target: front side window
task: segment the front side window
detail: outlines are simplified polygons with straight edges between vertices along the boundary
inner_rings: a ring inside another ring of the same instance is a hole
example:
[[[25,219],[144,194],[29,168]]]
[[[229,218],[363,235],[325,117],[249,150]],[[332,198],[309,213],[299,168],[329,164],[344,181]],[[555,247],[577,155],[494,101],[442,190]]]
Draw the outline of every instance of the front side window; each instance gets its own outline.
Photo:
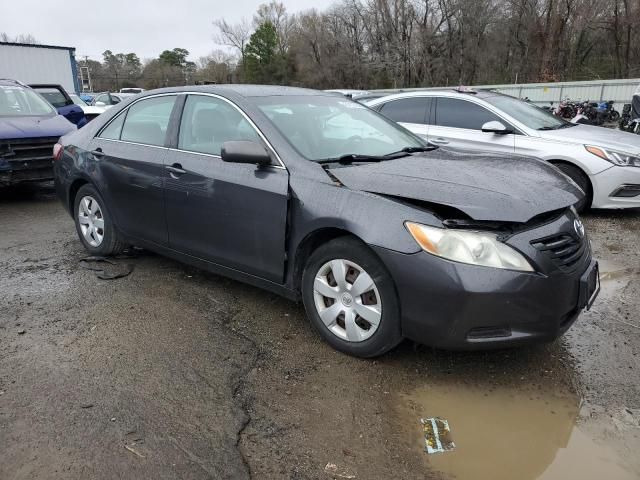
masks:
[[[178,149],[194,152],[215,155],[220,155],[223,143],[229,141],[243,140],[261,143],[261,139],[255,129],[237,109],[225,101],[215,97],[199,95],[189,95],[186,100],[181,122],[178,143]]]
[[[404,123],[425,124],[428,113],[430,109],[431,99],[427,97],[414,97],[395,100],[390,101],[384,104],[380,110],[382,114],[394,121]]]
[[[504,124],[503,120],[485,108],[479,105],[466,100],[451,98],[442,97],[437,98],[435,124],[439,126],[476,130],[481,130],[484,124],[491,121],[498,121]]]
[[[122,128],[124,121],[126,115],[123,113],[117,116],[106,128],[105,127],[99,135],[100,138],[103,138],[115,140],[119,140],[121,134]]]
[[[154,97],[139,101],[134,104],[129,108],[124,121],[120,138],[120,140],[149,145],[164,146],[166,134],[173,106],[176,100],[176,95],[168,96]]]
[[[105,94],[96,97],[94,102],[97,106],[98,103],[101,103],[105,105],[109,105],[111,104],[110,102],[109,95]]]
[[[396,152],[408,147],[424,147],[426,143],[402,127],[384,117],[380,114],[356,102],[333,95],[303,95],[299,96],[285,96],[255,97],[253,101],[275,126],[289,143],[305,158],[311,161],[337,158],[346,155],[380,156]]]
[[[31,89],[20,86],[6,85],[0,85],[0,117],[29,116],[51,116],[57,114],[56,110],[46,100]]]

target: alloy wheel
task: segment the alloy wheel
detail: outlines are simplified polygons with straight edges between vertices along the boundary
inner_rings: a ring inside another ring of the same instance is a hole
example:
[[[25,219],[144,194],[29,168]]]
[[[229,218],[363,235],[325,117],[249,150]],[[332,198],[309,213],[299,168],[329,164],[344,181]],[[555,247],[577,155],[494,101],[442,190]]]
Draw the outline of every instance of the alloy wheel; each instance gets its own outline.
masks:
[[[104,218],[102,209],[94,197],[90,196],[85,196],[79,201],[78,214],[78,220],[81,232],[86,242],[93,247],[99,247],[104,239]]]
[[[382,306],[380,294],[371,276],[361,267],[355,263],[344,259],[335,259],[324,264],[317,273],[314,279],[314,303],[321,320],[328,330],[341,339],[350,342],[362,342],[371,337],[379,327],[382,314]]]

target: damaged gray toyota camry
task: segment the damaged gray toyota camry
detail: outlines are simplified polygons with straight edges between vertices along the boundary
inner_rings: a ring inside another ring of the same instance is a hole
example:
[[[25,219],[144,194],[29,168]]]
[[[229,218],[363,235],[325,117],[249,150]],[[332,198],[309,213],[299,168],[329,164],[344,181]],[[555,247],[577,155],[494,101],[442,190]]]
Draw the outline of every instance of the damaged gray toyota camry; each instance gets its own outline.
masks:
[[[582,223],[572,207],[584,193],[555,167],[536,159],[454,152],[436,148],[361,104],[325,92],[285,87],[231,85],[173,88],[144,92],[110,110],[79,131],[63,136],[53,151],[57,194],[74,219],[80,241],[92,255],[115,255],[131,244],[302,301],[312,324],[332,347],[352,355],[371,358],[389,350],[405,338],[436,347],[455,349],[503,347],[553,339],[564,333],[593,301],[599,290],[598,268]]]

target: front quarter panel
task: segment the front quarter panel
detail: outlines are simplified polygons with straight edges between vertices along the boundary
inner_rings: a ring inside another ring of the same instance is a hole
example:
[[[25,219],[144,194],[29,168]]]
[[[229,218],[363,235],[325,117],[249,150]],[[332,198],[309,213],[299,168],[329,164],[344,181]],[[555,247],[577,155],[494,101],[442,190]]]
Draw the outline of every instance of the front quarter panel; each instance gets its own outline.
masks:
[[[369,245],[409,254],[417,252],[421,249],[405,228],[404,221],[411,221],[433,225],[441,225],[440,221],[432,214],[382,196],[354,190],[332,183],[324,182],[314,179],[291,176],[290,181],[292,196],[290,202],[290,232],[288,246],[289,258],[294,258],[302,242],[310,235],[322,229],[340,229],[356,236]],[[294,262],[290,262],[287,279],[292,282],[294,273]]]
[[[587,175],[592,176],[610,168],[612,164],[588,152],[581,143],[579,144],[534,136],[517,135],[515,141],[516,153],[536,157],[548,161],[564,161],[574,164],[583,170]]]

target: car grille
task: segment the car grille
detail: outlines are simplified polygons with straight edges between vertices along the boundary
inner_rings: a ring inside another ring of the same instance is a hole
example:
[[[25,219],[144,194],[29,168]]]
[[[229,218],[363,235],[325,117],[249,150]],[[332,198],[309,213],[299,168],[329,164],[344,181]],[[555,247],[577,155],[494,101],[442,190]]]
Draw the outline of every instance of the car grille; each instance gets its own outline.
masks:
[[[580,260],[588,249],[588,242],[585,237],[579,239],[567,233],[563,233],[531,241],[532,245],[541,252],[545,252],[556,266],[563,271],[571,270]]]
[[[51,164],[53,153],[53,147],[59,137],[34,138],[25,139],[0,140],[0,158],[10,165],[12,170],[17,170],[27,168],[37,168]]]

